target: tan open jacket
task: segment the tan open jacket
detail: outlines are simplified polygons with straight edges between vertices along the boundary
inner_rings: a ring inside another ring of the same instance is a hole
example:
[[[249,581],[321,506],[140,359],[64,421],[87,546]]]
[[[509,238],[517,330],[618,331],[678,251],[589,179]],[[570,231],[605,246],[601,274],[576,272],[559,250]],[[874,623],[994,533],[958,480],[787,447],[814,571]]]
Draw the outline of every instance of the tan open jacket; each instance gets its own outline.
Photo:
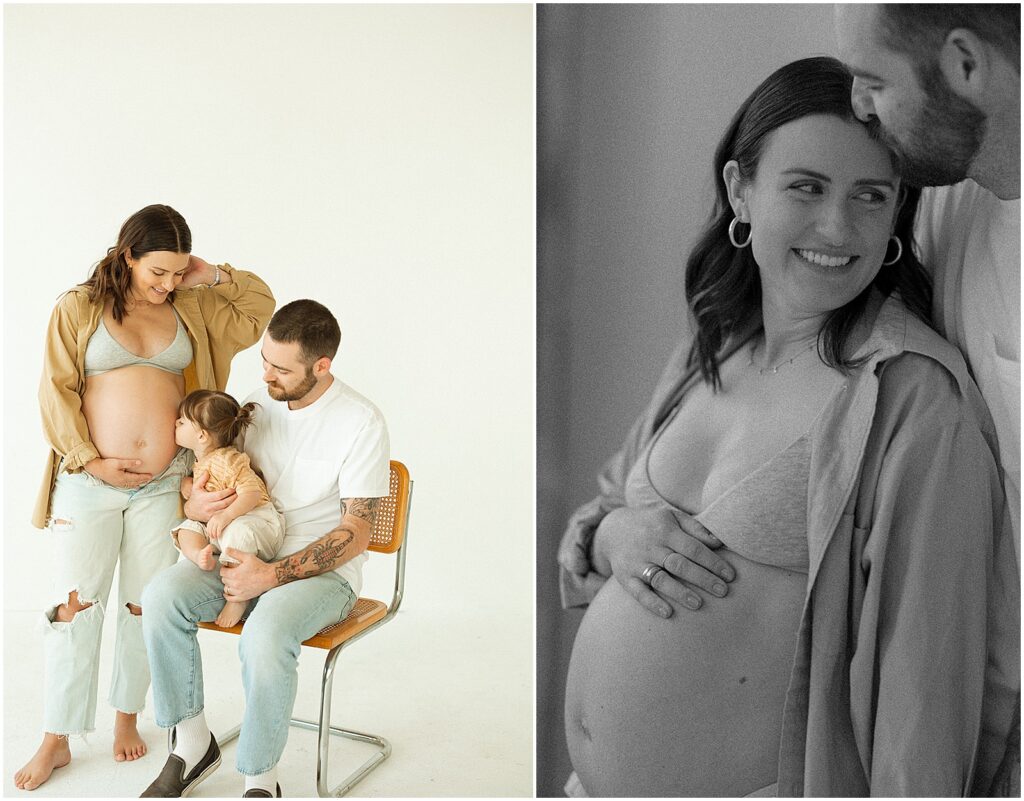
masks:
[[[49,322],[39,394],[40,408],[44,435],[50,446],[42,484],[32,516],[32,524],[40,529],[46,527],[52,493],[61,459],[69,472],[76,472],[100,454],[92,442],[86,421],[82,413],[82,397],[85,387],[84,361],[87,344],[102,318],[103,303],[90,303],[85,287],[76,286],[62,296],[54,309]],[[231,274],[231,282],[208,288],[200,286],[176,291],[172,303],[187,329],[193,348],[193,362],[184,369],[185,393],[200,389],[225,390],[232,357],[259,340],[274,310],[275,300],[268,286],[257,275],[222,264],[220,269]]]

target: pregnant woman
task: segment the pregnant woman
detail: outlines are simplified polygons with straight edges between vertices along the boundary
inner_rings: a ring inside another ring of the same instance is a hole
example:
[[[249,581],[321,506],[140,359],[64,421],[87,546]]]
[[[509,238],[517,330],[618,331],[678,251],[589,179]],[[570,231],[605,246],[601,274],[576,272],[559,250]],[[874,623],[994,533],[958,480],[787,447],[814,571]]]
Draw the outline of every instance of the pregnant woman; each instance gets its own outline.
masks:
[[[72,758],[67,736],[94,730],[101,630],[115,566],[119,564],[119,595],[115,610],[117,631],[109,703],[115,708],[114,755],[116,761],[134,760],[147,752],[135,724],[150,682],[141,629],[140,595],[149,578],[178,559],[168,531],[179,513],[181,479],[189,469],[188,452],[175,444],[174,429],[179,401],[195,388],[224,390],[233,356],[259,339],[275,307],[268,286],[251,273],[211,264],[191,254],[191,232],[180,214],[166,205],[151,205],[132,215],[121,228],[118,238],[87,281],[62,295],[50,319],[39,397],[45,435],[52,449],[32,523],[48,530],[58,598],[46,612],[43,741],[35,755],[14,777],[18,789],[35,789]]]
[[[717,195],[712,216],[687,263],[686,287],[693,332],[674,354],[649,405],[601,476],[601,495],[574,513],[560,551],[565,604],[589,606],[575,640],[567,683],[566,728],[574,772],[566,789],[571,796],[963,795],[990,769],[975,755],[1000,754],[1018,682],[1017,650],[986,628],[989,605],[1018,604],[1011,558],[1000,558],[1002,501],[990,421],[958,352],[926,326],[930,286],[912,250],[911,230],[918,193],[901,186],[892,154],[851,114],[849,73],[834,59],[816,58],[789,63],[765,80],[739,109],[715,152]]]

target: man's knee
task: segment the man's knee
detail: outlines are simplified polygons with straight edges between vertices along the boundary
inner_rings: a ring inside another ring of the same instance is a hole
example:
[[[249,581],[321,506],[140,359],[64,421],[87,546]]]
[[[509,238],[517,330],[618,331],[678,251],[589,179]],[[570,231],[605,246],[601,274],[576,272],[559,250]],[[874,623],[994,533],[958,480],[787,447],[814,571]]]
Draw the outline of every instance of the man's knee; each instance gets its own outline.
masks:
[[[159,614],[165,611],[168,605],[172,603],[177,596],[172,579],[172,570],[168,569],[160,571],[149,580],[143,588],[139,605],[128,603],[129,611],[133,614],[140,614],[144,607],[151,614]]]
[[[242,632],[239,643],[239,656],[242,661],[255,664],[272,665],[287,667],[296,663],[301,649],[301,643],[297,641],[293,632],[286,625],[280,625],[278,621],[255,620],[247,622]]]

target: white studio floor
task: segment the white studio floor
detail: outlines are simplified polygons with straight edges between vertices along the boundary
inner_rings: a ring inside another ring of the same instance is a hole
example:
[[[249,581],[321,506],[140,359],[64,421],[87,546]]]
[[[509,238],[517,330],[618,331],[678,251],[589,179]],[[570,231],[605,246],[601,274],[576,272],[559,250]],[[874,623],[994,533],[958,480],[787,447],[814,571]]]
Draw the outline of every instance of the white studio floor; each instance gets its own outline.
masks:
[[[494,615],[475,610],[430,608],[407,599],[395,620],[355,644],[338,659],[334,688],[333,721],[348,728],[380,734],[392,742],[393,755],[351,791],[351,797],[521,797],[533,795],[533,648],[532,617],[525,613],[495,626]],[[159,772],[166,758],[166,736],[153,721],[151,702],[140,717],[140,730],[151,751],[142,760],[115,764],[111,755],[113,711],[105,702],[111,663],[113,625],[109,618],[102,646],[96,731],[85,741],[72,737],[72,764],[55,772],[48,783],[31,793],[14,788],[13,774],[34,752],[41,737],[42,651],[39,612],[7,611],[4,617],[4,797],[137,797]],[[206,687],[206,716],[216,735],[240,721],[242,699],[236,636],[200,631]],[[278,771],[285,797],[315,797],[316,733],[293,728]],[[295,715],[316,720],[324,651],[303,648]],[[244,780],[234,769],[235,742],[226,746],[221,768],[198,787],[193,797],[240,797]],[[331,785],[362,763],[371,747],[333,738]]]

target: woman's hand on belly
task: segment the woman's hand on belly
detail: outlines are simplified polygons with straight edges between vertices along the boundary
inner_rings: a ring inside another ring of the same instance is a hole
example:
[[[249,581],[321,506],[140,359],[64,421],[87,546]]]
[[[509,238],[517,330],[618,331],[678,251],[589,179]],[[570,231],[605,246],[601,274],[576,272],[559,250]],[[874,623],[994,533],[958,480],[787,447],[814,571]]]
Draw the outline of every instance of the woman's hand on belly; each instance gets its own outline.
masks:
[[[136,472],[134,471],[143,464],[141,460],[135,459],[104,458],[100,457],[92,460],[82,468],[95,477],[112,486],[123,488],[136,488],[146,483],[152,479],[152,473]]]
[[[614,510],[605,517],[595,534],[593,545],[593,559],[596,570],[605,574],[609,571],[641,606],[660,617],[669,618],[673,612],[669,599],[680,603],[692,610],[699,609],[703,600],[691,587],[697,587],[721,598],[728,592],[726,583],[736,577],[732,567],[712,550],[721,547],[721,542],[694,518],[666,506],[640,509],[623,507]],[[659,568],[647,582],[642,573],[651,566]]]
[[[183,395],[183,380],[180,376],[148,366],[132,365],[87,378],[82,410],[93,442],[102,457],[122,461],[139,460],[139,467],[127,466],[130,472],[158,474],[167,467],[177,451],[174,434],[178,405]],[[118,486],[124,486],[124,476]]]

